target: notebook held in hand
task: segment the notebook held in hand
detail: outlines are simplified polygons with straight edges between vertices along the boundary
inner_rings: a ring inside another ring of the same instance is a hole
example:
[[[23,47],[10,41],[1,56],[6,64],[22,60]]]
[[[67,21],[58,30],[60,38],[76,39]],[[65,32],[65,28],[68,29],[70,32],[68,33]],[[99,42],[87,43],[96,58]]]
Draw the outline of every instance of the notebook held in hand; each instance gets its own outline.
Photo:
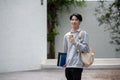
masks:
[[[58,54],[57,66],[62,67],[65,65],[66,61],[66,55],[68,54],[60,52]]]

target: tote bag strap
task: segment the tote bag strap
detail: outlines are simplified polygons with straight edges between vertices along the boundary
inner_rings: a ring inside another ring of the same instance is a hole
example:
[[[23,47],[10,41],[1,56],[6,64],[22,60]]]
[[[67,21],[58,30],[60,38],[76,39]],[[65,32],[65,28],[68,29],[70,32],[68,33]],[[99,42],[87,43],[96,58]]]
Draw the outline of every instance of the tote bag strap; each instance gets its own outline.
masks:
[[[85,31],[81,30],[78,35],[78,41],[81,42],[82,33]]]

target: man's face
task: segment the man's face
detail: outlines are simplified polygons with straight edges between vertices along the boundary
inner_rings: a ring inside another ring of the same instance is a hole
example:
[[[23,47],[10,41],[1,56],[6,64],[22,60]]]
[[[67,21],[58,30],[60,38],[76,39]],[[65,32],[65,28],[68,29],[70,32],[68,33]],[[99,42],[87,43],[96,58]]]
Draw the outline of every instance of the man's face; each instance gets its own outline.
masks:
[[[79,28],[80,23],[79,18],[78,20],[76,16],[73,16],[71,20],[70,20],[72,27],[72,28],[77,29]]]

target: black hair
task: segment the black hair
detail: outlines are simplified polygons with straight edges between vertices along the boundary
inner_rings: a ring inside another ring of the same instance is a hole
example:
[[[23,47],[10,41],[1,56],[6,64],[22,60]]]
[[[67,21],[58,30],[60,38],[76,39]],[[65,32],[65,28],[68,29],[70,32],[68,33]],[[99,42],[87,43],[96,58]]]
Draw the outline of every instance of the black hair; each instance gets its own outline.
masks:
[[[71,20],[73,16],[78,17],[76,18],[80,21],[82,21],[82,17],[81,14],[75,13],[70,16],[70,20]]]

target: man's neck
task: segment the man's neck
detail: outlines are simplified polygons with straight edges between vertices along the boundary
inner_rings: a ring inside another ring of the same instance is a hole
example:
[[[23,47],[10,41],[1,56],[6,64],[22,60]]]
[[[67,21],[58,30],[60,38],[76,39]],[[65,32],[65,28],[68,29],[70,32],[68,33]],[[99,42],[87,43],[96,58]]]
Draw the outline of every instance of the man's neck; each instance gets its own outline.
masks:
[[[73,29],[70,31],[75,32],[80,28],[72,28]]]

